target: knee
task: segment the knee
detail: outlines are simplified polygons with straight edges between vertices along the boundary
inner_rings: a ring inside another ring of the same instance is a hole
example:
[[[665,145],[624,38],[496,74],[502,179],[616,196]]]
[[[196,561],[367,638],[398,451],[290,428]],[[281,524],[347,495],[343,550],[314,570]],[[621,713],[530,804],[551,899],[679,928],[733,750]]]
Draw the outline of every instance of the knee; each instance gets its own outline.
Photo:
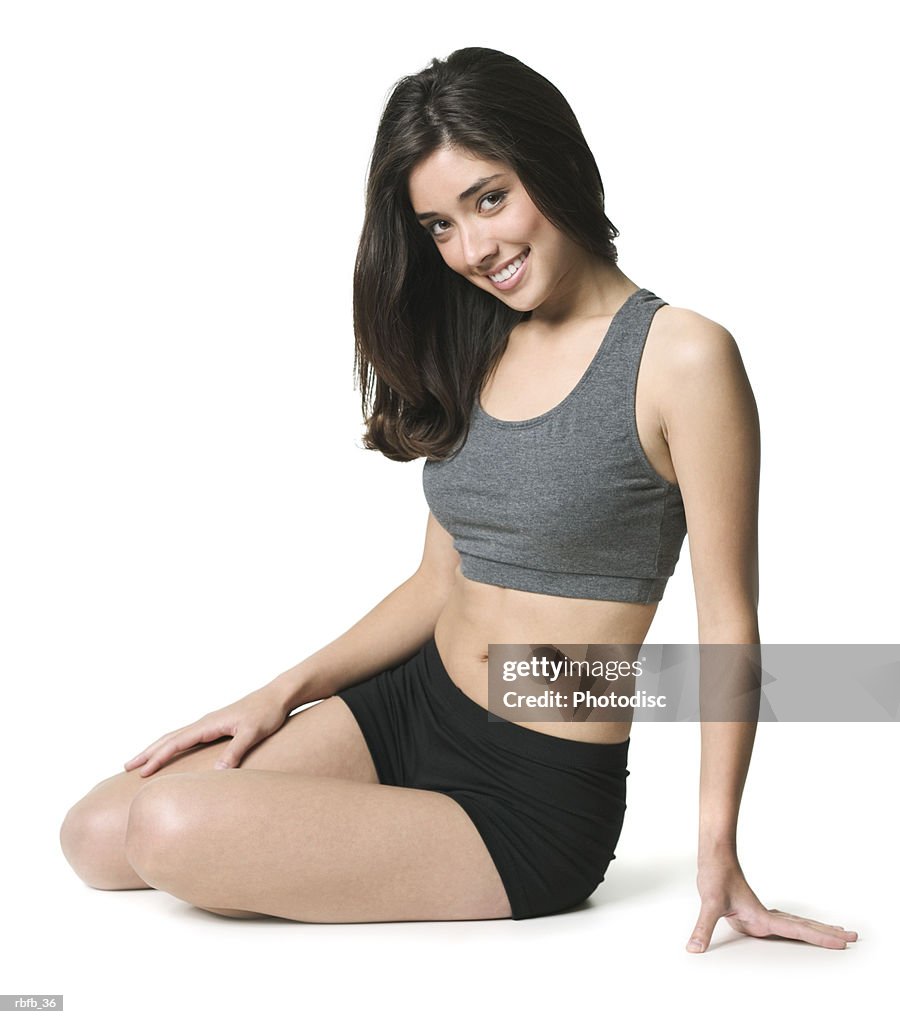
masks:
[[[182,799],[182,776],[172,775],[150,780],[131,801],[124,839],[125,857],[135,872],[154,888],[164,888],[166,882],[174,878],[179,861],[179,848],[183,847],[182,840],[189,825],[187,809]]]
[[[115,867],[120,856],[125,834],[126,817],[121,810],[108,801],[89,793],[77,803],[70,808],[62,822],[59,833],[60,846],[67,861],[79,877],[91,887],[101,889],[118,888]]]

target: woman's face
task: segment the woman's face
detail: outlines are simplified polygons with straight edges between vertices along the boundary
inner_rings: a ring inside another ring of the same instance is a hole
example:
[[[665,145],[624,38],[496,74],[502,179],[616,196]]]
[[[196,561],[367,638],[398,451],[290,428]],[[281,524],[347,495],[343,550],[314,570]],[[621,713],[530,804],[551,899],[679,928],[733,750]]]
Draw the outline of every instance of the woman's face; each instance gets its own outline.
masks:
[[[536,207],[515,172],[506,164],[477,157],[463,150],[446,147],[434,151],[414,168],[409,177],[409,197],[415,214],[423,229],[431,236],[442,258],[452,270],[513,308],[524,312],[538,308],[560,289],[561,282],[584,264],[585,251],[550,223]]]

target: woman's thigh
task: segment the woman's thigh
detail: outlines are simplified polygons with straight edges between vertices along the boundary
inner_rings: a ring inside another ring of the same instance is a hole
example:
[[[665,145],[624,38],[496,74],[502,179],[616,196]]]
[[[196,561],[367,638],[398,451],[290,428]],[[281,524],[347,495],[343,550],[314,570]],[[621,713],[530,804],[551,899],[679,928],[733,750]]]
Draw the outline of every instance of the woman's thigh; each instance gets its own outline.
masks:
[[[465,920],[510,917],[511,908],[496,867],[472,821],[457,803],[442,793],[329,778],[312,778],[293,773],[252,771],[192,772],[152,781],[132,803],[125,850],[133,869],[150,885],[204,909],[223,908],[308,922],[335,923],[427,920]]]
[[[222,746],[232,740],[228,735],[218,740],[178,754],[149,777],[141,777],[137,769],[119,773],[101,781],[70,809],[62,823],[60,841],[65,856],[78,875],[90,886],[101,889],[146,888],[146,884],[133,870],[123,852],[130,805],[135,796],[153,779],[189,772],[213,770]],[[335,695],[290,716],[280,729],[247,752],[238,768],[285,772],[309,776],[340,778],[361,783],[377,784],[378,776],[365,739],[354,716],[342,699]]]

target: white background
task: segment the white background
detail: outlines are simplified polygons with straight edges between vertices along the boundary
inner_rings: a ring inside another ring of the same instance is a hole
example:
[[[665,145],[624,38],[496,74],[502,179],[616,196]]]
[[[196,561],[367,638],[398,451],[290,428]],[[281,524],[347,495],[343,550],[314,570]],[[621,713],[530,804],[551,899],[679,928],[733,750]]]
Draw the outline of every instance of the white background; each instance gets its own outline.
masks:
[[[740,1020],[805,1011],[835,1021],[893,994],[888,946],[894,939],[896,846],[885,815],[896,777],[896,725],[761,725],[741,815],[740,852],[749,881],[765,904],[860,930],[861,941],[844,952],[739,937],[722,921],[705,956],[683,952],[699,907],[693,877],[699,739],[696,725],[644,725],[633,732],[628,817],[616,860],[587,910],[542,920],[330,926],[219,919],[160,892],[102,892],[83,885],[60,853],[57,830],[68,807],[156,737],[258,687],[349,628],[418,566],[426,519],[420,461],[400,465],[362,448],[359,392],[354,389],[351,287],[367,164],[382,105],[395,81],[462,46],[487,45],[515,55],[555,82],[572,104],[601,169],[624,272],[639,285],[721,323],[736,336],[761,412],[760,635],[768,643],[896,643],[896,228],[893,59],[883,3],[578,3],[306,5],[268,2],[69,2],[0,7],[0,282],[2,475],[2,904],[9,947],[0,961],[0,992],[64,992],[69,1021],[289,1019],[307,1013],[348,1020],[377,1009],[398,1020],[597,1015],[627,1010]],[[647,642],[693,642],[696,623],[687,544]]]

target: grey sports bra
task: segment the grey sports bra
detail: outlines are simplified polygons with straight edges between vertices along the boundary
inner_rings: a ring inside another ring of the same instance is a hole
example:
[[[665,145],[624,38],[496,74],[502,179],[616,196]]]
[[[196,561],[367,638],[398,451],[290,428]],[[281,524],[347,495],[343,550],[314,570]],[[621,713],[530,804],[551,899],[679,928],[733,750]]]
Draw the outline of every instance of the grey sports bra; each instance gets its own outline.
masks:
[[[635,395],[638,371],[651,320],[664,301],[644,287],[633,292],[614,315],[605,336],[585,373],[567,396],[547,413],[521,421],[500,421],[485,412],[476,398],[467,439],[444,460],[425,459],[422,485],[433,516],[453,537],[463,575],[469,579],[516,590],[570,597],[642,603],[659,601],[678,560],[687,529],[680,488],[654,471],[639,441],[635,415]]]

